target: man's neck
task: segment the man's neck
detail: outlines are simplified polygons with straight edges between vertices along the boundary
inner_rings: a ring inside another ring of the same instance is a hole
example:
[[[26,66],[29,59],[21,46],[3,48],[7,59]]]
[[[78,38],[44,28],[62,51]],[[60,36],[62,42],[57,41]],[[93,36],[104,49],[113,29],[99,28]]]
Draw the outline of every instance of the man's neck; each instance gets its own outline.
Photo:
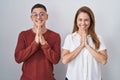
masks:
[[[47,30],[48,29],[44,26],[42,26],[41,29],[41,33],[44,34]],[[32,29],[35,34],[37,31],[37,27],[35,25]]]

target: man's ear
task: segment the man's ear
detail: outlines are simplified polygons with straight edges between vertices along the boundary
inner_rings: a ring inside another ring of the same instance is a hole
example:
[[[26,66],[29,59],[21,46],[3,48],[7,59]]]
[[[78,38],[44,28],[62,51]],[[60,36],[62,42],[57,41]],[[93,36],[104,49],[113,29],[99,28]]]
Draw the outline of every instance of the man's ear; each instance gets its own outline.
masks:
[[[46,16],[46,20],[48,20],[48,13]]]
[[[32,16],[30,16],[30,17],[33,22]]]

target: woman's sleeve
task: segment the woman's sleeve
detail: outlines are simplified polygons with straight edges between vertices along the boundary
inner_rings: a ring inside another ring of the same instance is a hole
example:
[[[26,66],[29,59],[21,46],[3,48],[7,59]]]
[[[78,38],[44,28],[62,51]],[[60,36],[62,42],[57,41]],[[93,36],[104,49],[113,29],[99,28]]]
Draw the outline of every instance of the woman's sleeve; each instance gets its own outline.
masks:
[[[100,42],[100,46],[98,50],[99,51],[105,50],[106,48],[106,47],[103,40],[101,36],[98,36]]]
[[[67,36],[64,41],[63,46],[62,48],[68,50],[70,50],[70,47],[71,35],[67,35]]]

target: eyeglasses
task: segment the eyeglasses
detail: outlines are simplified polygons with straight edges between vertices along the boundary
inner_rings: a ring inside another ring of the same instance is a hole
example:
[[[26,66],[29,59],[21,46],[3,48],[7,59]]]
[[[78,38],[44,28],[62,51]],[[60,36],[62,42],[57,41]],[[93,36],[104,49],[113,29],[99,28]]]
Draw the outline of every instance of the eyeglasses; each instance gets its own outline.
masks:
[[[35,17],[39,17],[37,16],[42,17],[46,15],[46,14],[42,12],[38,14],[36,13],[32,13],[31,16]]]

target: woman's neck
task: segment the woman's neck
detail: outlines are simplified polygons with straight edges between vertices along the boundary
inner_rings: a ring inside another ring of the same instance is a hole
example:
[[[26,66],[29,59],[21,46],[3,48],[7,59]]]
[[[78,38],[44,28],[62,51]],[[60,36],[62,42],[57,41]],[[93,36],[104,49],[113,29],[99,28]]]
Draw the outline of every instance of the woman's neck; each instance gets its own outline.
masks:
[[[85,34],[89,35],[88,31],[82,32],[84,31],[78,30],[77,32],[80,36],[84,33],[87,33]]]

